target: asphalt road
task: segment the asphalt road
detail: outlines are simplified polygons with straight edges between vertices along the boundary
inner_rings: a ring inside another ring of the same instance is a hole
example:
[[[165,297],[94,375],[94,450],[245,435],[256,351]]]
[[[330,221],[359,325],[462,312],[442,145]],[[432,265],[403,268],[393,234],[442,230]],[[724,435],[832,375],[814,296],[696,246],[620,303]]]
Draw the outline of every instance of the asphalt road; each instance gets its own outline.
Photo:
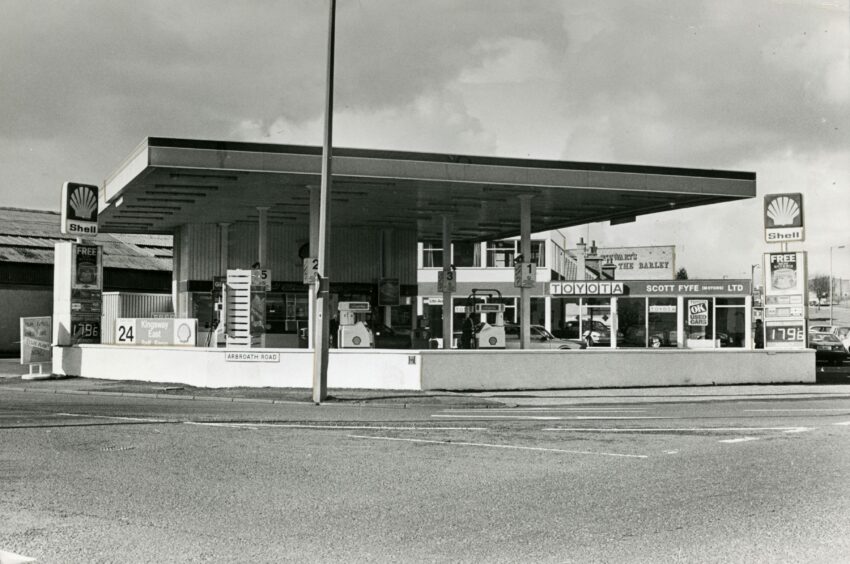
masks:
[[[558,394],[520,394],[483,406],[314,406],[29,393],[0,390],[0,549],[45,563],[104,562],[850,562],[850,399],[838,397],[680,403],[647,401],[578,405],[558,401]]]

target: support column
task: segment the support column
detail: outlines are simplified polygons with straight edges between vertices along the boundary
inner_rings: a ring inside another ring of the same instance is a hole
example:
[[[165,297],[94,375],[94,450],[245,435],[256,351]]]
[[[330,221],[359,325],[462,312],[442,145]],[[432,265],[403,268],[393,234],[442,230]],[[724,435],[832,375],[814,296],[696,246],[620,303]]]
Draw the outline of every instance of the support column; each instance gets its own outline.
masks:
[[[522,256],[523,262],[531,263],[531,201],[532,195],[519,195],[520,205],[520,252]],[[530,301],[530,289],[523,285],[520,289],[520,311],[521,315],[520,326],[520,349],[526,349],[530,348],[530,326],[531,322]],[[536,274],[536,266],[534,270]]]
[[[268,268],[267,245],[267,233],[268,213],[269,207],[257,207],[259,215],[258,226],[258,261],[260,265],[260,268]]]
[[[226,276],[229,265],[229,227],[230,223],[219,223],[219,240],[220,244],[219,261],[220,259],[219,268],[219,276]]]
[[[381,248],[381,278],[390,278],[389,265],[391,253],[390,250],[392,242],[392,231],[388,229],[383,229],[380,234]],[[391,306],[386,306],[382,306],[383,323],[389,328],[392,324],[392,313]]]
[[[310,211],[309,230],[309,256],[314,257],[318,255],[319,235],[319,224],[320,190],[318,186],[308,186]],[[315,327],[316,306],[313,294],[314,287],[311,285],[307,285],[308,321],[308,348],[314,348],[316,325]]]
[[[686,348],[687,338],[684,334],[684,321],[686,313],[684,310],[684,297],[681,295],[677,295],[677,348],[681,349]]]
[[[319,213],[318,222],[319,226],[318,245],[318,280],[315,288],[316,302],[316,328],[314,344],[313,399],[316,405],[327,398],[328,348],[328,325],[330,320],[329,309],[329,228],[332,179],[332,146],[334,59],[336,0],[330,0],[328,27],[327,71],[325,105],[324,111],[325,119]]]
[[[450,291],[446,291],[448,287],[449,273],[451,273],[451,244],[452,218],[448,215],[442,215],[443,227],[442,237],[443,257],[443,266],[444,284],[442,312],[443,344],[443,349],[451,349],[453,333],[453,293]]]

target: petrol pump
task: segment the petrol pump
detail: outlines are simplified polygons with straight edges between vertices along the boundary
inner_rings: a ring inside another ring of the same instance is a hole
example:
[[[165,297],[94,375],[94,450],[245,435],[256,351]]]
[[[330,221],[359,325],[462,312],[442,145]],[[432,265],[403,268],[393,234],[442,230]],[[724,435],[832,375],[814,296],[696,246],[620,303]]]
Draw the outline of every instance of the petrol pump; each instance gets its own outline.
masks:
[[[367,318],[371,311],[371,306],[369,302],[355,301],[343,301],[338,303],[339,319],[339,326],[337,340],[339,348],[369,348],[374,347],[374,339],[371,331],[366,324]]]
[[[475,303],[474,310],[476,314],[484,314],[487,318],[481,325],[475,335],[475,343],[477,348],[482,349],[505,349],[505,337],[504,316],[505,306],[501,303]],[[489,322],[492,317],[492,323]]]

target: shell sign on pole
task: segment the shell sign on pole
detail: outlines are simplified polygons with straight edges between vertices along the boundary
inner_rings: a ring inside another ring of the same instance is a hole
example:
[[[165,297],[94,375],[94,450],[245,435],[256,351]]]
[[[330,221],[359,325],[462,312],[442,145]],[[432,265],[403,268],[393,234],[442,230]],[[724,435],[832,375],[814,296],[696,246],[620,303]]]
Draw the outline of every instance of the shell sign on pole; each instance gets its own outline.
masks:
[[[60,233],[82,236],[87,235],[96,235],[98,231],[97,217],[98,213],[98,186],[69,182],[65,182],[62,191],[61,216]]]
[[[803,197],[801,193],[785,193],[783,194],[766,194],[764,200],[764,213],[765,241],[769,243],[781,243],[804,240],[804,230]]]

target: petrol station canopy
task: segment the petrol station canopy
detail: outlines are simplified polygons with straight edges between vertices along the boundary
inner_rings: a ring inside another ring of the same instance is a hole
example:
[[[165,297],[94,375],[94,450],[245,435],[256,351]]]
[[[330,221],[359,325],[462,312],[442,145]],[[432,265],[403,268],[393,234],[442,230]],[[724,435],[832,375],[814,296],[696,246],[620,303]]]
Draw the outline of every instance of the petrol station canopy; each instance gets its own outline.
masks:
[[[473,156],[360,149],[334,148],[330,226],[415,229],[419,240],[441,239],[443,215],[451,215],[453,240],[491,240],[520,235],[519,195],[531,195],[532,232],[605,221],[627,222],[646,214],[755,197],[756,174],[749,172]],[[164,138],[147,138],[104,183],[99,220],[103,232],[169,233],[186,223],[227,223],[258,220],[258,207],[268,207],[268,221],[308,226],[310,219],[310,188],[321,185],[322,147]]]

